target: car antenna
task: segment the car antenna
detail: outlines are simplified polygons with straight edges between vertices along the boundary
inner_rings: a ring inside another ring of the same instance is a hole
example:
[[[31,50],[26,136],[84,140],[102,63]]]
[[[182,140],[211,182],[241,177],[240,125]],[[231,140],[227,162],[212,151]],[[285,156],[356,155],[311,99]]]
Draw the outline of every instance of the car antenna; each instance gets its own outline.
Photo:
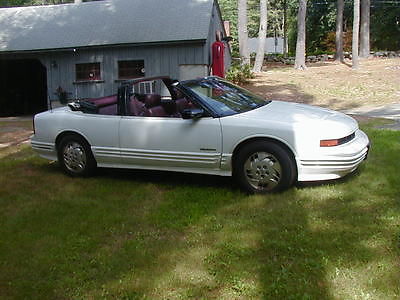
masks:
[[[52,102],[49,96],[48,97],[48,106],[50,109],[51,112],[52,110]]]

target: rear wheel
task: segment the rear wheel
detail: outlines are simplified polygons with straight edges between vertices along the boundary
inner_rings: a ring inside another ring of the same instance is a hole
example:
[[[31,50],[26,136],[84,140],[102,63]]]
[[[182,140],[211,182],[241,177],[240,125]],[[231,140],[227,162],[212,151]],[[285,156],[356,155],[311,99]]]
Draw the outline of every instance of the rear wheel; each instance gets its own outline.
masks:
[[[58,151],[58,160],[63,169],[68,175],[75,176],[87,176],[91,175],[96,167],[96,163],[89,145],[82,137],[75,135],[70,135],[63,137],[59,144]]]
[[[263,193],[280,191],[287,188],[293,184],[296,176],[296,166],[290,154],[281,146],[273,142],[261,141],[257,141],[244,146],[239,152],[235,158],[234,169],[234,177],[245,191],[252,193]]]

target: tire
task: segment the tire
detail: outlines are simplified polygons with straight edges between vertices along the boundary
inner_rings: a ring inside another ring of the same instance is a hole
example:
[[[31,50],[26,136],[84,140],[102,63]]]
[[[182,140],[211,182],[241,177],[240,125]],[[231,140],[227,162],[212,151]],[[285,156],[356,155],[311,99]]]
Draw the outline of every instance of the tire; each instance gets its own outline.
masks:
[[[281,191],[291,186],[295,181],[297,174],[297,169],[294,160],[287,150],[278,144],[266,141],[256,141],[244,146],[234,158],[233,175],[243,190],[250,193],[264,193]]]
[[[64,172],[71,176],[76,177],[80,176],[83,177],[87,177],[93,173],[97,166],[96,160],[95,160],[89,144],[81,137],[77,135],[69,135],[62,138],[59,144],[58,149],[58,160]]]

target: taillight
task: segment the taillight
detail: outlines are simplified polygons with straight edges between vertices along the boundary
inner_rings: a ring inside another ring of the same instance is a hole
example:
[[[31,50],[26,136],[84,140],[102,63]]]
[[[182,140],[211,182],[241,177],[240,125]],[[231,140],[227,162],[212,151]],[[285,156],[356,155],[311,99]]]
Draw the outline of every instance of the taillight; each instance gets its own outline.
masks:
[[[35,134],[35,117],[33,117],[32,122],[33,130],[33,134]]]

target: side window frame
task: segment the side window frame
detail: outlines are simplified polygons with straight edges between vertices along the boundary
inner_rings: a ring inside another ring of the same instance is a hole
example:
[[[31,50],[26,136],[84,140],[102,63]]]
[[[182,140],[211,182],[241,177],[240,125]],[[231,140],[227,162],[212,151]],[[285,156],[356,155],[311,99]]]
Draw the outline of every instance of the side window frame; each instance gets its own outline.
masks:
[[[145,77],[146,72],[145,71],[145,60],[143,59],[119,59],[116,61],[117,69],[117,79],[120,80],[136,79],[137,78]],[[122,69],[125,74],[121,74]],[[130,71],[133,73],[129,74],[129,72]],[[120,66],[124,64],[126,65],[124,66]],[[127,65],[131,64],[131,66]]]
[[[101,62],[84,62],[82,63],[76,63],[75,66],[75,81],[78,82],[84,82],[101,81],[102,77]],[[82,76],[82,74],[84,74],[87,73],[87,76]]]

